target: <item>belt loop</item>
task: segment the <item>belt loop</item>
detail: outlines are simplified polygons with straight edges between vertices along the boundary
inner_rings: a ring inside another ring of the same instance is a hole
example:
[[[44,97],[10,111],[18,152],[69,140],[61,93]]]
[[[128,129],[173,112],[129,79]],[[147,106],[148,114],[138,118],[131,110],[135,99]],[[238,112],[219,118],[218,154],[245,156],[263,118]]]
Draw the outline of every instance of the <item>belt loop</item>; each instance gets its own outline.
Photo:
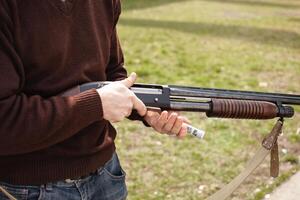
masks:
[[[64,182],[69,183],[67,184],[74,183],[77,181],[74,179],[65,179]],[[80,180],[79,178],[78,180]]]
[[[103,171],[103,167],[99,167],[96,171],[97,175],[100,175],[102,172]]]
[[[53,189],[53,184],[52,183],[49,183],[45,184],[45,190],[48,191],[52,191]]]

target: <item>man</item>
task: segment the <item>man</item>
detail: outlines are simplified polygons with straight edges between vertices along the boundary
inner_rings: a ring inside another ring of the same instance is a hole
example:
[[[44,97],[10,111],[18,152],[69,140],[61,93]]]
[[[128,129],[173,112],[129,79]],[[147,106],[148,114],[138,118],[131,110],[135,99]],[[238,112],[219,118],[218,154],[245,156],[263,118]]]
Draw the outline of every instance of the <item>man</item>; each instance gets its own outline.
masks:
[[[175,113],[147,111],[145,106],[128,88],[137,80],[134,72],[126,79],[126,71],[123,66],[123,56],[116,32],[116,25],[121,11],[120,6],[120,0],[15,0],[0,0],[0,138],[0,187],[18,199],[125,199],[127,194],[124,173],[120,166],[115,150],[114,140],[117,134],[111,123],[122,121],[125,117],[136,118],[138,116],[130,116],[132,109],[137,109],[139,117],[159,132],[182,137],[186,134],[186,128],[183,123],[184,119]],[[70,97],[63,97],[59,95],[74,86],[93,81],[113,81],[115,82],[97,90],[93,89]],[[7,199],[7,195],[0,193],[0,199]]]

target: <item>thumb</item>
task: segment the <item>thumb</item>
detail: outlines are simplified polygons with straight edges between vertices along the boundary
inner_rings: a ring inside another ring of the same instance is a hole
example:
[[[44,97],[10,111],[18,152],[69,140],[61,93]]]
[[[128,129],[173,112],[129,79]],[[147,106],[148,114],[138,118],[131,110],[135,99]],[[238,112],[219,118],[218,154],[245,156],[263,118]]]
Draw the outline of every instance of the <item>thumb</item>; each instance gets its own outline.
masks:
[[[137,78],[137,76],[135,72],[132,72],[129,77],[125,79],[120,81],[120,83],[127,87],[128,88],[130,88],[135,82]]]

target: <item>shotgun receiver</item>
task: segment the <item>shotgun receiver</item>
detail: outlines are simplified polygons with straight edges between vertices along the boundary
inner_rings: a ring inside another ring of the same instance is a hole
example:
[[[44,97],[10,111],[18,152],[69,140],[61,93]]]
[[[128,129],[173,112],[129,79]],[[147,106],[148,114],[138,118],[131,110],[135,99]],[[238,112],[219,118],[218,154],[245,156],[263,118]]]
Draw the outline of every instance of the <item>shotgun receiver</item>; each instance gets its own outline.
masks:
[[[165,110],[187,111],[198,112],[205,112],[208,117],[228,118],[245,119],[270,119],[278,117],[283,118],[291,118],[294,114],[294,109],[291,105],[300,105],[300,95],[269,93],[245,91],[218,89],[192,87],[168,85],[142,84],[134,84],[130,89],[134,92],[137,97],[142,100],[147,107],[156,107]],[[79,93],[94,88],[100,88],[110,83],[111,82],[91,82],[76,87],[68,91],[67,93]]]

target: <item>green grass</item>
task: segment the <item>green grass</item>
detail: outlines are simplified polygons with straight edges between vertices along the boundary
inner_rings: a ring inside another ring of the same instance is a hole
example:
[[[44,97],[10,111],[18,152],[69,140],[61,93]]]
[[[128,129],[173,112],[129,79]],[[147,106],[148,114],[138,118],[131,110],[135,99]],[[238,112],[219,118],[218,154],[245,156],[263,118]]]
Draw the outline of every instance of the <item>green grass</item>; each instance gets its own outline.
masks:
[[[165,84],[172,84],[263,91],[300,93],[300,2],[292,0],[287,1],[271,0],[266,1],[250,0],[198,0],[192,1],[184,0],[153,0],[149,1],[133,0],[124,0],[122,13],[118,27],[119,34],[125,56],[128,71],[136,71],[139,77],[138,82]],[[127,172],[127,181],[129,192],[128,199],[204,199],[228,182],[243,169],[244,165],[258,147],[263,135],[267,134],[275,121],[252,121],[208,119],[198,113],[183,113],[190,118],[195,126],[205,129],[207,134],[203,142],[189,136],[182,140],[176,140],[157,133],[137,122],[125,121],[116,125],[119,132],[117,139],[117,147],[124,168]],[[280,148],[288,149],[288,155],[281,152],[282,166],[281,172],[284,177],[299,166],[299,135],[297,131],[300,126],[300,110],[298,106],[298,113],[294,119],[286,121],[284,134],[280,139]],[[262,185],[269,181],[268,172],[268,160],[234,193],[232,199],[259,199],[286,178],[279,178],[278,182],[270,184],[269,189],[263,189]],[[261,188],[259,194],[254,192]]]

